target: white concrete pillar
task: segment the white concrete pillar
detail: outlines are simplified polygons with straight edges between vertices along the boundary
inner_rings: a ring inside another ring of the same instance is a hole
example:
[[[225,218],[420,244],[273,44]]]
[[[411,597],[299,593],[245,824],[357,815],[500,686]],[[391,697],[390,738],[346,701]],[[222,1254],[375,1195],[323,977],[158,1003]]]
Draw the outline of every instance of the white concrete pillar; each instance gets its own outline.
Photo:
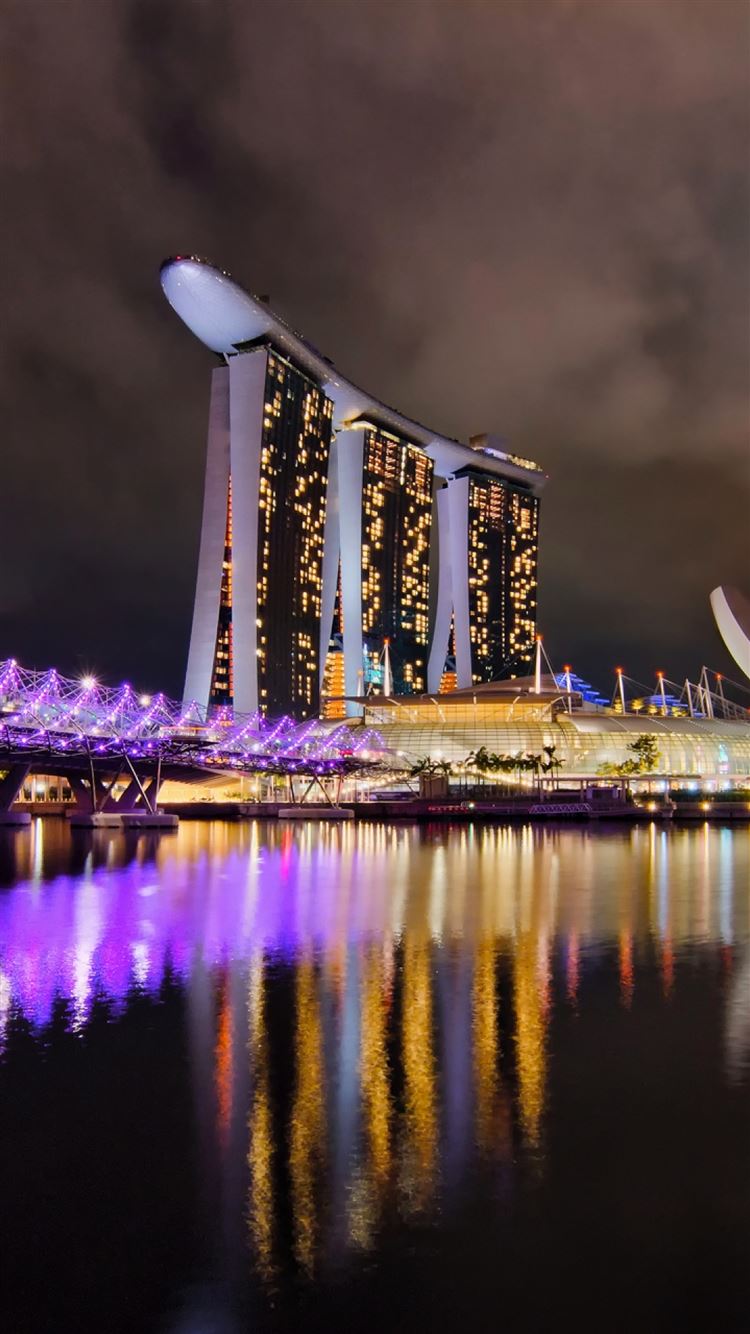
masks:
[[[232,599],[234,707],[238,713],[256,712],[259,703],[257,650],[258,510],[266,376],[268,352],[265,347],[229,359],[230,468],[232,480],[233,530]]]
[[[224,556],[230,459],[229,423],[229,367],[217,367],[212,373],[203,510],[196,592],[184,693],[185,703],[195,700],[204,708],[208,705],[214,660],[221,594],[222,566]]]

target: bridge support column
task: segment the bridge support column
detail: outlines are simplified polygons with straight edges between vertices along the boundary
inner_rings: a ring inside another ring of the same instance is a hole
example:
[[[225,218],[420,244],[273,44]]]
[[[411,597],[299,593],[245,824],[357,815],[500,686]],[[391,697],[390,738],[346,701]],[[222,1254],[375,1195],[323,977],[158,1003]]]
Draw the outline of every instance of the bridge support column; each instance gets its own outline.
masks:
[[[158,792],[158,780],[150,779],[145,779],[145,786],[139,777],[136,769],[132,761],[126,757],[127,766],[132,776],[132,782],[127,791],[135,784],[138,794],[143,798],[143,812],[151,814],[155,814],[155,805],[152,801],[150,796],[155,784]],[[129,809],[135,810],[136,797]],[[162,764],[159,760],[159,773]]]
[[[158,793],[161,783],[161,764],[158,764],[156,777],[146,778],[142,784],[131,764],[133,778],[118,802],[114,803],[111,809],[121,813],[122,827],[126,830],[153,828],[172,829],[177,827],[179,822],[177,815],[159,812],[157,808]]]
[[[0,782],[0,825],[26,825],[30,823],[31,817],[29,813],[11,809],[30,771],[30,764],[14,764]]]
[[[79,775],[71,773],[68,778],[69,785],[75,798],[76,810],[79,813],[91,813],[93,810],[93,796],[89,787],[86,786]]]
[[[142,804],[136,806],[135,801],[122,813],[122,822],[124,830],[157,828],[164,829],[174,829],[179,825],[178,815],[161,812],[157,809],[158,792],[161,782],[161,767],[159,766],[157,776],[147,779],[144,786],[138,788],[137,794],[143,797]]]
[[[0,782],[0,811],[6,812],[16,799],[31,768],[30,764],[14,764]]]
[[[131,779],[131,781],[118,798],[109,795],[102,809],[108,811],[116,811],[122,813],[130,811],[135,809],[136,803],[141,791],[139,784],[135,779]]]

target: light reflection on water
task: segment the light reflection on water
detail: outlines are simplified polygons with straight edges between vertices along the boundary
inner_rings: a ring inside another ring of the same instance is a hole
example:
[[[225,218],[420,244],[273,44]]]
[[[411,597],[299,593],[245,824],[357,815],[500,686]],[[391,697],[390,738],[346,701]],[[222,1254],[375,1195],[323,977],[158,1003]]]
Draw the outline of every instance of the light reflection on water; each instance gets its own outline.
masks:
[[[598,980],[612,978],[616,1005],[624,1015],[635,1011],[641,990],[650,1008],[672,1005],[682,979],[706,953],[716,962],[723,990],[724,1079],[746,1081],[750,1045],[749,842],[746,830],[638,828],[607,833],[578,829],[443,828],[184,824],[176,837],[73,836],[59,824],[36,822],[31,830],[4,836],[0,852],[0,1048],[27,1024],[40,1040],[61,1013],[66,1030],[83,1035],[97,1006],[106,1001],[114,1023],[138,994],[158,1000],[166,977],[184,988],[195,1103],[211,1116],[202,1149],[205,1174],[225,1180],[225,1226],[240,1231],[260,1281],[272,1287],[291,1266],[308,1277],[350,1255],[375,1254],[387,1219],[435,1219],[480,1171],[501,1196],[521,1163],[544,1175],[551,1062],[565,1059],[554,1045],[554,1017],[601,1004]]]

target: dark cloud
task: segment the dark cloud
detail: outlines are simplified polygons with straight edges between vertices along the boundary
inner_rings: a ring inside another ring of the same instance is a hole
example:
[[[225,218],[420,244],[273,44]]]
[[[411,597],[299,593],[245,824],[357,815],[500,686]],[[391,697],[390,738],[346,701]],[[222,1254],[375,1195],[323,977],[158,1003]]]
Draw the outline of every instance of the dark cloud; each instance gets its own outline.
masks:
[[[408,0],[277,0],[273,3],[178,0],[11,0],[2,36],[2,383],[4,411],[0,497],[0,654],[69,667],[82,663],[177,690],[185,657],[198,537],[209,358],[169,311],[157,285],[160,258],[183,249],[210,255],[274,302],[348,373],[403,410],[458,436],[493,428],[550,470],[543,517],[542,620],[552,650],[594,675],[619,658],[637,675],[658,664],[674,675],[723,658],[706,605],[717,580],[750,583],[748,149],[748,10],[743,0],[508,0]]]

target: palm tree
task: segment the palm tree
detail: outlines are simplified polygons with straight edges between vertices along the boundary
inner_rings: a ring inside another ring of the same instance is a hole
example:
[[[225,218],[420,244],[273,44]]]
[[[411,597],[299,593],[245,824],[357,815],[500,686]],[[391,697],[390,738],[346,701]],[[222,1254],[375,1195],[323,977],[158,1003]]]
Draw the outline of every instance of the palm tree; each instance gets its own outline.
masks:
[[[433,771],[433,761],[428,757],[424,757],[411,765],[409,772],[409,778],[416,778],[420,780],[424,777],[429,776]]]
[[[410,769],[410,776],[419,776],[426,773],[431,773],[433,770],[433,761],[428,757],[423,757],[412,765]]]
[[[541,768],[544,773],[548,773],[552,772],[556,784],[559,777],[559,770],[565,761],[556,757],[556,745],[544,745],[543,750],[547,757],[547,760],[541,764]]]
[[[542,754],[527,753],[526,758],[526,769],[534,774],[534,781],[539,793],[541,781],[540,777],[542,766]]]
[[[477,750],[469,753],[466,762],[467,766],[473,767],[480,772],[487,772],[491,767],[491,756],[484,745]]]
[[[482,746],[475,751],[470,752],[466,760],[466,767],[474,769],[483,777],[494,768],[493,762],[496,758],[488,752],[486,746]]]
[[[425,757],[413,764],[410,770],[410,777],[415,777],[419,779],[421,792],[423,780],[433,777],[439,774],[449,781],[451,773],[451,763],[446,760],[433,760],[429,757]]]

